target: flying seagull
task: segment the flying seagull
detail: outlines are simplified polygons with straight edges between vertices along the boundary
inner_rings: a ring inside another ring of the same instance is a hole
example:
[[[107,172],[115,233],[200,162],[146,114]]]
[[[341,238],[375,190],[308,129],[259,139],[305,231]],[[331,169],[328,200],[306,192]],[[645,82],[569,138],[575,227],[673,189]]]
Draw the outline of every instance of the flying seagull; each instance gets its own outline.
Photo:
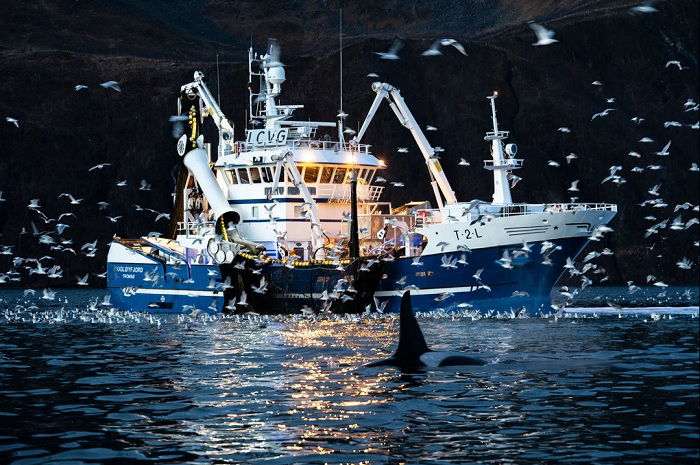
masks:
[[[653,6],[657,0],[646,0],[640,4],[629,9],[630,14],[637,14],[654,13],[659,11]]]
[[[373,52],[376,54],[382,59],[391,60],[399,60],[398,52],[402,49],[404,44],[402,40],[396,39],[392,44],[391,48],[386,52]]]
[[[553,38],[555,34],[553,30],[550,30],[539,24],[535,22],[531,21],[529,25],[536,35],[538,41],[532,44],[534,46],[539,46],[548,45],[559,41]]]
[[[657,152],[655,152],[656,155],[661,156],[667,156],[671,153],[667,150],[669,150],[671,144],[671,140],[668,141],[668,142],[661,151]]]
[[[432,56],[443,55],[439,48],[442,46],[452,46],[459,51],[462,55],[468,56],[463,46],[458,42],[454,39],[444,38],[446,39],[439,39],[434,42],[433,43],[430,48],[421,53],[422,56]]]
[[[110,80],[102,83],[101,82],[100,86],[106,89],[111,89],[118,92],[122,92],[118,82]]]

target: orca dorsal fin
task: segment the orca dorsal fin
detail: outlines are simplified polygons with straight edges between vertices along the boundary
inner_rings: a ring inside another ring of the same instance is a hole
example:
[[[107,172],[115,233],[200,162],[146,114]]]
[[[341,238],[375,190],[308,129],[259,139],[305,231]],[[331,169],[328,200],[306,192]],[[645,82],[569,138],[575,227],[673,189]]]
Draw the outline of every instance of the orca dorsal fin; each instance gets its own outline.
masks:
[[[417,359],[423,354],[430,351],[425,341],[423,334],[413,313],[410,295],[410,291],[406,291],[403,296],[401,302],[399,343],[393,358],[409,361]]]

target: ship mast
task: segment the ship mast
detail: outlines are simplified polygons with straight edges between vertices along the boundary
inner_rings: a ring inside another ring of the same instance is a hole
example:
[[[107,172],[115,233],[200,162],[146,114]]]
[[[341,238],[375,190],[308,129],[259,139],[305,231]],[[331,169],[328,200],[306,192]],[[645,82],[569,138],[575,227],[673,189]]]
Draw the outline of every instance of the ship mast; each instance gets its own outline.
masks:
[[[514,143],[505,145],[505,154],[504,151],[504,143],[501,141],[509,137],[509,131],[499,131],[496,113],[495,100],[499,93],[494,91],[493,95],[487,97],[490,102],[492,117],[493,132],[486,132],[485,141],[491,141],[491,152],[492,160],[484,160],[484,168],[493,172],[494,185],[493,204],[512,204],[511,193],[508,178],[511,170],[522,168],[523,160],[513,158],[517,151],[517,147]]]

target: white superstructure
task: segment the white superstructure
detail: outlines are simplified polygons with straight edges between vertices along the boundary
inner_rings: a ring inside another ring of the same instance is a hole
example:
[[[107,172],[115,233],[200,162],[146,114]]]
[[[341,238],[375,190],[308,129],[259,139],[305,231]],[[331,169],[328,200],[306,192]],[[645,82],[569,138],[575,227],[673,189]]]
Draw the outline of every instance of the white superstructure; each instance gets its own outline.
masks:
[[[233,128],[211,97],[203,82],[203,73],[195,72],[195,82],[182,86],[182,93],[194,100],[199,96],[200,108],[193,108],[197,119],[190,126],[202,123],[207,116],[212,116],[219,129],[217,159],[210,162],[219,187],[238,222],[236,228],[240,236],[264,246],[268,256],[282,258],[292,253],[302,260],[318,259],[340,254],[339,249],[346,247],[349,228],[351,172],[358,170],[358,206],[360,214],[389,213],[392,206],[378,201],[384,187],[371,184],[378,171],[385,169],[384,163],[372,154],[369,145],[346,143],[343,136],[343,114],[338,115],[338,121],[296,121],[291,118],[303,105],[283,105],[278,102],[286,76],[276,43],[272,43],[267,54],[260,56],[249,50],[249,125],[242,140],[233,141]],[[217,210],[206,192],[200,196],[205,187],[196,176],[186,182],[185,195],[190,199],[182,204],[182,221],[179,227],[182,237],[200,234],[213,218],[208,209]],[[196,131],[191,133],[190,140],[196,137]],[[210,144],[203,144],[207,149],[211,153]]]

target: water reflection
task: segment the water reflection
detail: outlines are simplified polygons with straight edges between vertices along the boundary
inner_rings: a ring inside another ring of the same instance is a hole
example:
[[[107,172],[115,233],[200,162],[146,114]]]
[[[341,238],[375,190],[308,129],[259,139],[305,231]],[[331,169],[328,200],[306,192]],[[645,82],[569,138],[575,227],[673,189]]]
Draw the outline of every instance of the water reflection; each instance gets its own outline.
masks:
[[[200,462],[205,463],[399,463],[518,463],[565,462],[628,463],[682,462],[697,457],[698,369],[698,324],[692,314],[654,320],[645,315],[510,320],[420,317],[419,321],[432,348],[467,350],[495,363],[480,367],[456,367],[405,373],[390,367],[366,368],[363,364],[392,354],[399,322],[393,317],[365,319],[169,319],[154,320],[124,315],[77,315],[55,309],[50,317],[32,310],[13,314],[0,325],[0,454],[3,463],[44,463],[52,461],[136,463]]]

